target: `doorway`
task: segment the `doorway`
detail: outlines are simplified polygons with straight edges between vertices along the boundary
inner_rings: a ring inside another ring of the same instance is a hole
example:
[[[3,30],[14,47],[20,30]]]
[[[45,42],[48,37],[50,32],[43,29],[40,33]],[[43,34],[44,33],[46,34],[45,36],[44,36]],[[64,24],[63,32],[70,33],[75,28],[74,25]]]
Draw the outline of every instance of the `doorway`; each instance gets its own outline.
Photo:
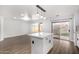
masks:
[[[59,39],[65,40],[69,40],[70,38],[70,26],[69,22],[56,22],[52,24],[53,26],[53,28],[54,38]]]

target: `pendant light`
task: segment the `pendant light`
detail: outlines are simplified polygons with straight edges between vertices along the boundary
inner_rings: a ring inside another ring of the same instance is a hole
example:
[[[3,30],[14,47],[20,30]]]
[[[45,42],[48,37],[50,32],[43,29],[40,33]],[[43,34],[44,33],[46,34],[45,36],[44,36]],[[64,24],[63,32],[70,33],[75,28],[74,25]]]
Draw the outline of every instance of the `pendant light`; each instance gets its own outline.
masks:
[[[41,11],[41,15],[40,18],[43,19],[43,13]]]
[[[40,17],[40,15],[38,11],[38,7],[36,11],[36,12],[37,13],[32,15],[32,20],[38,20]]]
[[[43,20],[44,19],[45,20],[46,19],[45,15],[45,11],[44,14]]]
[[[40,16],[39,12],[38,11],[38,7],[37,9],[36,16]]]
[[[46,19],[45,14],[46,11],[42,8],[39,6],[37,6],[36,14],[32,15],[32,20],[37,20],[42,19]],[[39,14],[38,8],[42,10]],[[43,13],[44,13],[44,14],[43,15]]]

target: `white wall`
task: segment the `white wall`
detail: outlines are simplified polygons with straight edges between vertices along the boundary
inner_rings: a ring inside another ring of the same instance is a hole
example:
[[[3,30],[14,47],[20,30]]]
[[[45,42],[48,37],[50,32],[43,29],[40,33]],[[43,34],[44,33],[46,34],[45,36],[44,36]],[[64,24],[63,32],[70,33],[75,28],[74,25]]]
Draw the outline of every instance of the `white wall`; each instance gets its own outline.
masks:
[[[50,33],[51,33],[51,21],[49,20],[45,20],[43,23],[43,32]]]
[[[25,21],[26,22],[19,20],[11,19],[5,18],[4,21],[4,38],[9,37],[17,36],[26,34],[30,33],[30,23]]]
[[[79,26],[79,13],[75,13],[74,18],[74,41],[75,47],[77,44],[77,35],[76,26]]]
[[[68,19],[71,21],[69,21],[70,23],[70,27],[69,25],[70,29],[70,41],[74,42],[74,20],[72,19]]]
[[[1,39],[1,18],[0,20],[0,41]]]
[[[2,17],[0,17],[0,41],[4,40],[3,39],[3,21],[4,21]]]

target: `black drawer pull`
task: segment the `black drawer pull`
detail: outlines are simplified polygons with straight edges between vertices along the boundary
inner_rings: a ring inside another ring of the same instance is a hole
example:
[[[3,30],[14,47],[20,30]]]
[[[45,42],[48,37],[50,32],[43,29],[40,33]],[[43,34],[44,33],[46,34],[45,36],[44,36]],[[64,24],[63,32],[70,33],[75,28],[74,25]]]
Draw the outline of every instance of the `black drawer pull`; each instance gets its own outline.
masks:
[[[49,43],[51,43],[51,40],[49,40]]]
[[[32,44],[34,44],[34,41],[32,41]]]

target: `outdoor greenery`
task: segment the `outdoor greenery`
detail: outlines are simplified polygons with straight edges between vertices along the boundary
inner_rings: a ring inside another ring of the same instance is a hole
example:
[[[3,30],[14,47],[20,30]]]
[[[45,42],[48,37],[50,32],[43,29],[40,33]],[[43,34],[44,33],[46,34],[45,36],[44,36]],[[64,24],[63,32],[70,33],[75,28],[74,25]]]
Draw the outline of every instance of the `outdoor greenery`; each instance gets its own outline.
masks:
[[[61,33],[62,36],[69,36],[69,33],[65,32],[67,33]]]

